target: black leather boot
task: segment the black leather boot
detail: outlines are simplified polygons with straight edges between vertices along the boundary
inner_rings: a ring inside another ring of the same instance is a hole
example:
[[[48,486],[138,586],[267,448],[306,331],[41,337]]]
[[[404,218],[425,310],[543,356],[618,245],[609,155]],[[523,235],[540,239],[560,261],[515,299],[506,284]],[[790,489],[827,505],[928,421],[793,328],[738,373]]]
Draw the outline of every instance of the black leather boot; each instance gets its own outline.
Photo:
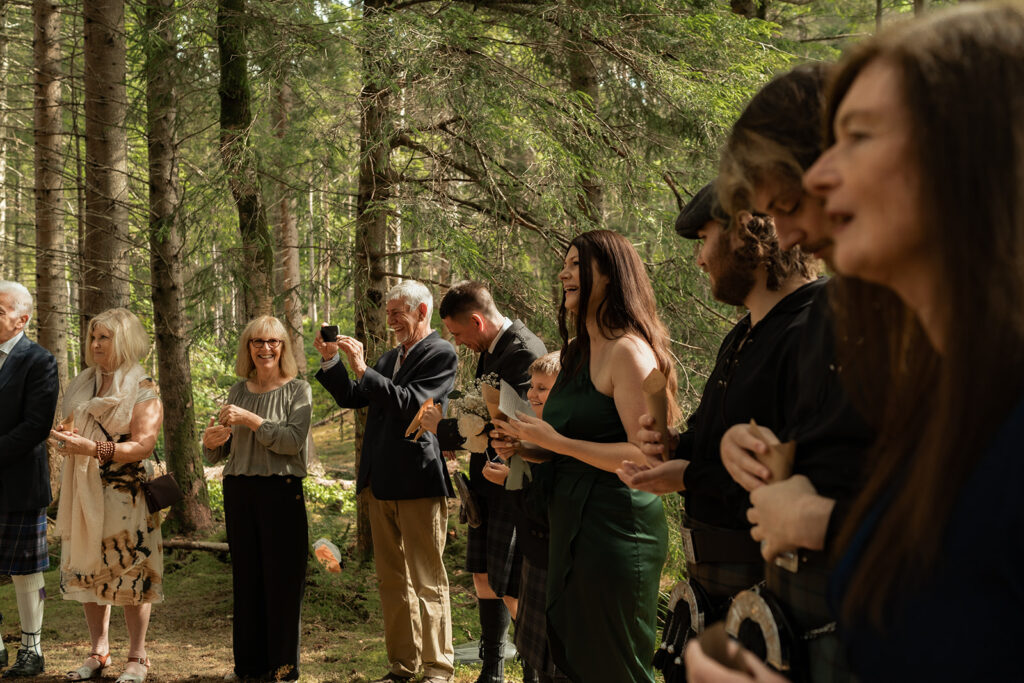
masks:
[[[481,673],[476,683],[504,683],[504,648],[506,635],[510,624],[511,617],[502,599],[478,599],[481,629],[479,654],[483,663]]]
[[[45,671],[45,662],[44,657],[24,648],[20,648],[17,657],[15,664],[2,674],[2,678],[17,678],[32,677],[40,675]]]

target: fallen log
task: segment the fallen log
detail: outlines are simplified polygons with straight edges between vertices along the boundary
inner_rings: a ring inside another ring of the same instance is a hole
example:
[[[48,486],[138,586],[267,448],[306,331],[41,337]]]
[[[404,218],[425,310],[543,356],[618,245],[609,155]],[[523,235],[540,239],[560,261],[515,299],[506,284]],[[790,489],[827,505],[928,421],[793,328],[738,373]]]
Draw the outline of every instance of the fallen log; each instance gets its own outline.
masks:
[[[200,550],[214,552],[230,552],[229,543],[215,542],[194,541],[183,539],[164,539],[163,544],[165,548],[191,550]]]

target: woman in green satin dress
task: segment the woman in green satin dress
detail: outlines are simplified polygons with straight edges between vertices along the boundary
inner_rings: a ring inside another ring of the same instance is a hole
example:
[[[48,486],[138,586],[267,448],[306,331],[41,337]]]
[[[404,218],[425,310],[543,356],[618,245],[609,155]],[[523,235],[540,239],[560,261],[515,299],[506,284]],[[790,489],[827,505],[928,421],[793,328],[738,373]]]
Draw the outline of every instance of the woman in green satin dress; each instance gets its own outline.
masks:
[[[669,396],[674,396],[676,385],[674,368],[668,353],[668,335],[656,312],[653,291],[639,256],[627,240],[615,232],[600,230],[582,234],[571,242],[559,277],[564,290],[558,326],[563,340],[562,370],[544,408],[544,421],[526,416],[498,425],[501,430],[555,454],[547,471],[552,478],[549,491],[550,553],[547,598],[548,633],[555,664],[576,683],[653,681],[652,661],[655,650],[657,603],[660,575],[667,549],[667,530],[660,497],[626,487],[614,473],[624,460],[644,461],[635,439],[640,415],[646,412],[641,382],[657,366],[669,378]]]

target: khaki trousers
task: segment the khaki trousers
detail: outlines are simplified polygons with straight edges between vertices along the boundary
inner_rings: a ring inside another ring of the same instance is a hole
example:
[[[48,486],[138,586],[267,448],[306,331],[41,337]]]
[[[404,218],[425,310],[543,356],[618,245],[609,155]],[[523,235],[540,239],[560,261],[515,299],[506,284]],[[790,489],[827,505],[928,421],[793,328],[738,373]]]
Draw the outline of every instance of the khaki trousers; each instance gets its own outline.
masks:
[[[424,676],[453,677],[454,657],[448,580],[442,557],[446,539],[448,510],[446,497],[399,500],[377,500],[368,488],[364,494],[368,504],[376,570],[384,622],[386,648],[391,672],[399,676],[414,677],[422,664]]]

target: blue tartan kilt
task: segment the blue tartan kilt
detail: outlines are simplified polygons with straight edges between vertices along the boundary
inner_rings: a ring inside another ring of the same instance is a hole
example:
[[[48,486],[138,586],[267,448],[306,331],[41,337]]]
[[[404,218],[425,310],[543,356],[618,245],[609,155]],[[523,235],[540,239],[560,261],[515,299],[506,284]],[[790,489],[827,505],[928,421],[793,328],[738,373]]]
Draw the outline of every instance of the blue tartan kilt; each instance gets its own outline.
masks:
[[[28,575],[44,571],[49,568],[49,558],[48,554],[46,509],[6,512],[0,510],[0,575]]]

